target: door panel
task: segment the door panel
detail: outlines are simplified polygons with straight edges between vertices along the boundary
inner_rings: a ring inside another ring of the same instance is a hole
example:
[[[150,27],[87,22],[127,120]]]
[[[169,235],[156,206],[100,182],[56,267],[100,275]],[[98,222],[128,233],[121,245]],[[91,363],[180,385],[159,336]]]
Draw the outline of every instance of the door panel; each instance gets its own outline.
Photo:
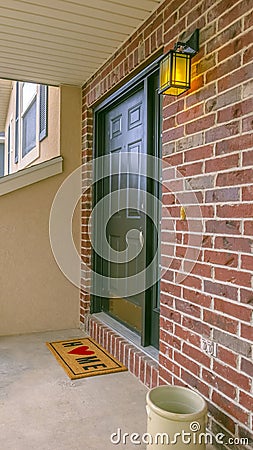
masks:
[[[104,154],[110,155],[110,171],[118,174],[111,175],[104,182],[104,191],[114,195],[110,197],[110,219],[107,224],[106,231],[107,239],[112,249],[118,252],[126,251],[126,263],[108,262],[109,288],[109,312],[140,333],[142,310],[144,305],[145,285],[143,285],[143,292],[135,295],[128,296],[122,299],[122,282],[118,284],[118,278],[125,278],[125,292],[127,289],[128,277],[136,274],[145,268],[145,245],[138,256],[130,261],[129,249],[138,254],[138,250],[143,243],[146,224],[145,215],[140,209],[145,206],[140,203],[141,198],[139,190],[145,188],[145,174],[140,164],[139,154],[144,152],[145,146],[144,138],[145,134],[144,125],[144,91],[142,89],[107,112],[105,116],[105,127],[106,133]],[[131,320],[135,305],[138,309],[137,320]],[[128,191],[135,188],[135,192]],[[129,233],[130,229],[136,232]]]
[[[147,155],[160,156],[160,100],[157,93],[158,81],[158,71],[154,71],[151,75],[143,79],[138,88],[134,86],[119,102],[115,99],[111,106],[109,102],[95,113],[96,127],[95,158],[107,155],[108,159],[96,171],[103,174],[103,178],[95,182],[93,192],[93,208],[103,200],[107,198],[101,221],[93,222],[93,233],[98,248],[103,248],[103,232],[110,247],[108,261],[97,250],[93,249],[93,259],[92,263],[94,274],[102,275],[103,281],[99,294],[92,297],[92,312],[104,311],[124,324],[141,336],[142,346],[151,345],[158,347],[159,325],[159,283],[147,288],[149,281],[145,279],[145,275],[138,278],[137,282],[131,279],[131,286],[139,293],[129,295],[129,277],[143,273],[153,260],[158,248],[158,231],[149,216],[159,217],[155,199],[159,199],[159,163],[154,164],[150,173],[154,171],[154,179],[147,178]],[[127,258],[127,262],[122,260],[123,253]],[[157,272],[159,272],[159,265],[157,259]],[[154,196],[154,202],[150,199]]]

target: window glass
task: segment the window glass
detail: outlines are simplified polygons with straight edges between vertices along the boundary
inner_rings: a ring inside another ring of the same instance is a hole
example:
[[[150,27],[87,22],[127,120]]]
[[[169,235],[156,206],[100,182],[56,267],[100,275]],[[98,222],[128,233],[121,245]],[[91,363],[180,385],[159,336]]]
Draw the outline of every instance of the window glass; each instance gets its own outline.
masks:
[[[23,130],[22,151],[22,157],[23,157],[33,149],[36,145],[36,96],[28,109],[25,113],[23,117]]]
[[[33,98],[36,94],[37,90],[37,84],[31,83],[24,83],[23,86],[22,95],[23,93],[23,112],[25,111],[30,104]]]

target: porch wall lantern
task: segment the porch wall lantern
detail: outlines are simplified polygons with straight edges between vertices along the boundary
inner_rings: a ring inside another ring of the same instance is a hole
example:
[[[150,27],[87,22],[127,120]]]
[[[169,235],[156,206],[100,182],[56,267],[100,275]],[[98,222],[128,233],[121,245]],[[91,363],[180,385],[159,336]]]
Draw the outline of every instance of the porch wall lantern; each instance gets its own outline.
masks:
[[[177,42],[175,45],[173,50],[171,50],[165,55],[160,64],[160,83],[158,93],[161,94],[177,96],[190,89],[191,81],[191,59],[199,50],[199,29],[196,29],[194,32],[186,42]]]

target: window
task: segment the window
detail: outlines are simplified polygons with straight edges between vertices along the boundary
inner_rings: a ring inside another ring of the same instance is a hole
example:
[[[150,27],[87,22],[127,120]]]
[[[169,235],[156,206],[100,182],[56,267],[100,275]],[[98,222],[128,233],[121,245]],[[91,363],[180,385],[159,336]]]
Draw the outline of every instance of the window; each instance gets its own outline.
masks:
[[[14,160],[17,165],[19,170],[27,166],[40,157],[40,143],[47,135],[47,99],[48,91],[47,86],[24,82],[16,82],[15,123],[15,156]]]

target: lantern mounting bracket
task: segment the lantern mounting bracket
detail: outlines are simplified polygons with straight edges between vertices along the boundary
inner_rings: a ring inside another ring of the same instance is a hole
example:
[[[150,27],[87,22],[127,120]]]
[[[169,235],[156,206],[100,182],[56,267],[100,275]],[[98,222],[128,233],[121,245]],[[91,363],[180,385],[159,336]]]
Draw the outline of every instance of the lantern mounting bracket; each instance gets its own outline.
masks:
[[[199,50],[199,29],[196,29],[192,34],[189,39],[185,42],[180,42],[182,41],[177,42],[174,47],[174,50],[182,53],[186,53],[192,56],[194,56]]]

